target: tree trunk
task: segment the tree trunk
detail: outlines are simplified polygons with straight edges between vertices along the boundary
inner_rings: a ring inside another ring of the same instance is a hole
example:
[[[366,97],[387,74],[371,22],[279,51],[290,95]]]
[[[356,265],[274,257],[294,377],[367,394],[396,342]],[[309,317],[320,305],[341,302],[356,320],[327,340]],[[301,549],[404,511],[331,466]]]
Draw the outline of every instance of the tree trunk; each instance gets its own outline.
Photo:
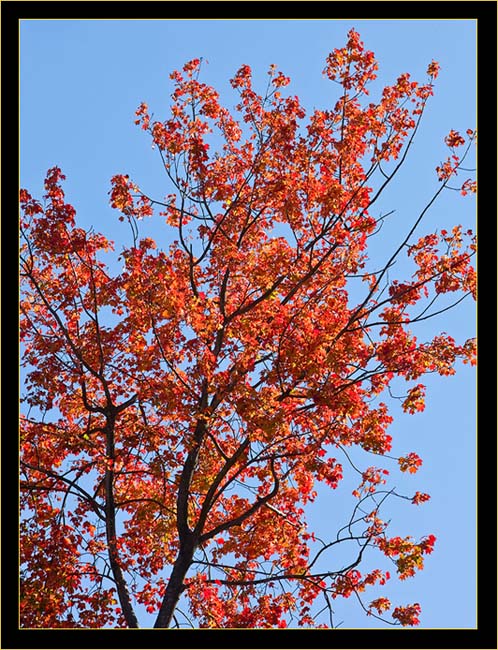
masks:
[[[189,536],[182,544],[177,558],[174,565],[162,603],[155,623],[153,628],[168,628],[170,624],[179,599],[184,588],[184,579],[188,570],[192,563],[195,547],[193,541],[193,537]]]
[[[109,464],[106,470],[104,481],[105,497],[105,508],[106,534],[109,560],[116,586],[120,605],[128,627],[135,629],[139,627],[138,621],[133,608],[127,585],[120,566],[118,550],[116,544],[116,511],[114,497],[114,472],[113,465],[115,457],[114,440],[114,435],[115,417],[114,413],[107,414],[107,424],[105,429],[106,435],[106,457]]]
[[[196,464],[203,437],[206,431],[206,425],[204,420],[198,419],[194,435],[195,443],[187,455],[180,479],[177,497],[177,527],[179,539],[179,550],[154,627],[155,628],[168,628],[170,624],[179,599],[184,587],[184,579],[188,570],[192,563],[194,552],[199,540],[199,534],[191,531],[188,522],[188,501],[191,481]],[[207,387],[205,383],[200,405],[203,410],[207,407]]]

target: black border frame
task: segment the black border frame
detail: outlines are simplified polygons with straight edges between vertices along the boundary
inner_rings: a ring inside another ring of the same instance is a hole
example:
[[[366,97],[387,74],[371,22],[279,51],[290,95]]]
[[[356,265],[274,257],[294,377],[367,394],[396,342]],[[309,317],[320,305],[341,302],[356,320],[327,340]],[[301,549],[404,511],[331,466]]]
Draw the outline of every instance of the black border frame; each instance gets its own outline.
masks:
[[[481,138],[478,152],[479,194],[478,226],[482,235],[478,263],[479,275],[478,328],[481,354],[477,385],[486,389],[478,403],[478,480],[478,625],[476,629],[422,629],[252,630],[25,630],[17,628],[17,594],[18,576],[17,556],[18,504],[12,487],[18,476],[13,459],[17,452],[17,438],[12,431],[12,410],[8,410],[11,388],[17,386],[12,377],[12,355],[4,357],[4,380],[2,387],[6,400],[2,414],[2,524],[1,647],[6,649],[69,648],[153,648],[176,647],[228,648],[281,647],[319,648],[421,648],[480,649],[497,648],[497,558],[496,401],[496,322],[497,230],[496,188],[497,4],[494,0],[439,2],[430,0],[397,2],[376,0],[368,2],[341,1],[275,2],[184,1],[64,2],[36,2],[5,0],[0,4],[2,87],[2,208],[2,297],[5,303],[1,334],[5,349],[10,349],[18,339],[17,322],[11,310],[17,310],[17,294],[12,288],[13,265],[17,264],[17,251],[12,261],[12,238],[17,238],[18,169],[15,144],[9,137],[18,121],[19,20],[51,18],[133,19],[196,18],[225,18],[241,20],[240,15],[269,18],[311,19],[357,18],[366,19],[405,19],[409,18],[478,19],[478,121]]]

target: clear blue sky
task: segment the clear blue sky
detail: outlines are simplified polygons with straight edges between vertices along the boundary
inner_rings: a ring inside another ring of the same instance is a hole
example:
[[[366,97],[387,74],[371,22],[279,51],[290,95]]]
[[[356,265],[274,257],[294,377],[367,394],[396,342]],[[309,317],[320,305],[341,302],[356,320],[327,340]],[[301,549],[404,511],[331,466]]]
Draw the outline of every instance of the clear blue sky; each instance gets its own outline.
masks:
[[[40,197],[45,173],[50,166],[59,165],[67,177],[65,187],[69,201],[76,206],[80,225],[101,231],[121,244],[129,241],[129,232],[108,205],[109,180],[116,173],[127,173],[151,196],[165,195],[170,189],[164,187],[157,151],[152,151],[148,137],[133,123],[135,109],[145,100],[157,119],[165,119],[172,87],[168,74],[196,56],[207,60],[201,79],[217,87],[228,106],[237,102],[227,82],[241,64],[248,63],[264,89],[267,68],[272,62],[293,80],[288,91],[299,96],[307,109],[330,107],[335,101],[337,88],[321,76],[325,58],[331,50],[344,44],[348,30],[353,26],[379,61],[379,78],[375,88],[394,81],[400,73],[410,72],[413,78],[424,82],[426,66],[433,58],[441,63],[441,72],[409,164],[382,201],[382,210],[396,209],[396,225],[382,237],[375,251],[383,261],[438,186],[433,168],[447,155],[442,139],[450,129],[475,128],[476,23],[472,20],[348,20],[108,20],[21,20],[21,143],[21,185]],[[459,364],[455,378],[428,378],[428,406],[423,414],[404,416],[399,407],[393,407],[394,454],[416,451],[425,461],[416,477],[395,476],[392,483],[411,494],[418,490],[432,494],[432,501],[417,507],[404,502],[388,507],[393,519],[392,534],[437,535],[436,552],[427,558],[426,569],[415,578],[401,583],[393,578],[385,594],[398,604],[420,602],[423,608],[422,627],[437,628],[474,627],[476,623],[475,567],[476,563],[476,499],[475,372]],[[475,201],[450,192],[437,203],[419,229],[419,234],[461,223],[467,228],[475,228]],[[469,301],[414,331],[421,338],[445,330],[461,342],[475,331],[474,305]],[[353,486],[347,483],[335,493],[320,494],[315,512],[309,511],[309,521],[325,531],[336,532],[336,514],[350,503],[347,496]],[[335,601],[336,623],[344,619],[344,628],[375,626],[352,601]],[[151,222],[144,229],[166,243],[170,237]]]

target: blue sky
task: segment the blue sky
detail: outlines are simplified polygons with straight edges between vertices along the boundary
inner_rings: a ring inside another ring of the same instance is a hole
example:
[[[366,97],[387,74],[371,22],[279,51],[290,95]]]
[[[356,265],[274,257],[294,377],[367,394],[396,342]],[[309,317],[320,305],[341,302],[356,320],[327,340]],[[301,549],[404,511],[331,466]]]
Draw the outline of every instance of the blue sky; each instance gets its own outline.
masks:
[[[168,74],[193,57],[205,58],[201,79],[217,88],[227,106],[237,103],[228,81],[243,62],[252,66],[255,80],[265,87],[267,69],[272,62],[293,80],[288,91],[298,95],[307,110],[334,105],[338,89],[321,75],[327,53],[345,43],[347,31],[353,26],[379,61],[379,78],[372,88],[372,94],[404,72],[423,82],[427,65],[433,58],[441,64],[440,76],[407,167],[383,198],[379,210],[396,209],[396,218],[376,245],[375,254],[384,261],[437,188],[434,167],[447,156],[443,139],[450,129],[475,128],[476,23],[472,20],[214,20],[21,20],[21,63],[20,120],[21,186],[40,197],[45,171],[57,164],[67,176],[65,188],[69,201],[77,207],[79,224],[105,233],[121,245],[130,241],[129,230],[107,203],[111,176],[126,172],[149,195],[160,197],[170,191],[164,184],[157,152],[152,150],[147,136],[134,123],[134,110],[145,100],[157,120],[166,118],[172,86]],[[430,493],[433,500],[418,507],[394,503],[388,508],[393,518],[392,534],[437,535],[436,552],[426,560],[426,569],[415,578],[401,583],[392,579],[386,594],[399,604],[420,602],[423,608],[422,626],[436,628],[474,627],[476,623],[475,568],[476,560],[475,491],[475,372],[460,364],[453,378],[428,377],[428,405],[424,413],[409,417],[393,406],[394,453],[417,452],[425,461],[416,477],[397,476],[393,484],[411,494],[417,490]],[[465,229],[475,227],[475,201],[448,191],[428,214],[417,234],[462,223]],[[474,304],[469,301],[414,331],[421,338],[445,330],[461,342],[475,332]],[[315,510],[309,512],[309,522],[336,531],[336,516],[352,487],[346,483],[335,495],[321,492]],[[351,601],[335,601],[336,623],[344,619],[344,627],[358,628],[376,625]],[[145,223],[143,231],[167,245],[170,235],[153,221]]]

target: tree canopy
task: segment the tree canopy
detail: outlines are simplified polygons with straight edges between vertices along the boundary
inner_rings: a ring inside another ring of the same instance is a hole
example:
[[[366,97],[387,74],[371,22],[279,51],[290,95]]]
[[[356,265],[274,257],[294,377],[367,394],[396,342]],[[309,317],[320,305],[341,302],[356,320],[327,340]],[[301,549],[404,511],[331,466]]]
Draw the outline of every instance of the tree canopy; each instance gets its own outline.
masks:
[[[432,60],[422,84],[403,73],[375,99],[369,97],[369,83],[376,78],[377,60],[352,29],[345,44],[328,55],[323,73],[341,90],[336,105],[307,113],[297,97],[286,92],[290,79],[271,65],[265,92],[253,88],[251,67],[242,65],[230,82],[239,99],[233,111],[220,104],[218,91],[202,82],[202,61],[196,58],[174,73],[170,115],[155,121],[144,102],[136,110],[136,124],[150,136],[166,175],[167,194],[151,198],[125,173],[112,177],[110,199],[121,220],[130,223],[132,241],[111,265],[113,243],[103,234],[81,228],[63,190],[64,173],[56,165],[47,172],[42,202],[21,189],[21,336],[25,382],[21,420],[21,627],[69,627],[141,627],[138,605],[155,617],[155,627],[265,628],[330,626],[318,613],[333,610],[333,600],[356,595],[367,614],[397,625],[418,625],[421,605],[391,603],[388,595],[369,600],[368,588],[415,575],[435,546],[435,536],[391,535],[384,511],[395,497],[419,505],[430,499],[426,493],[399,494],[387,485],[391,470],[415,473],[423,461],[415,452],[393,457],[387,396],[394,381],[407,380],[401,406],[409,414],[425,409],[424,374],[452,375],[458,360],[475,365],[475,339],[457,343],[449,333],[438,332],[428,341],[418,340],[411,327],[475,295],[475,236],[460,226],[419,235],[416,231],[443,191],[456,188],[464,197],[477,189],[464,163],[476,140],[475,130],[447,133],[448,158],[436,166],[436,189],[386,261],[371,259],[368,249],[391,214],[375,214],[374,205],[405,163],[432,93],[440,66]],[[331,500],[346,471],[359,475],[350,521],[337,521],[337,536],[323,540],[306,523],[320,483],[329,487]],[[177,235],[169,247],[140,234],[140,220],[156,218]],[[361,568],[366,555],[392,559],[392,571]],[[371,453],[373,464],[358,468],[349,456],[354,447]],[[394,263],[403,257],[412,271],[405,277],[395,277]],[[345,563],[336,559],[343,546],[353,550]]]

